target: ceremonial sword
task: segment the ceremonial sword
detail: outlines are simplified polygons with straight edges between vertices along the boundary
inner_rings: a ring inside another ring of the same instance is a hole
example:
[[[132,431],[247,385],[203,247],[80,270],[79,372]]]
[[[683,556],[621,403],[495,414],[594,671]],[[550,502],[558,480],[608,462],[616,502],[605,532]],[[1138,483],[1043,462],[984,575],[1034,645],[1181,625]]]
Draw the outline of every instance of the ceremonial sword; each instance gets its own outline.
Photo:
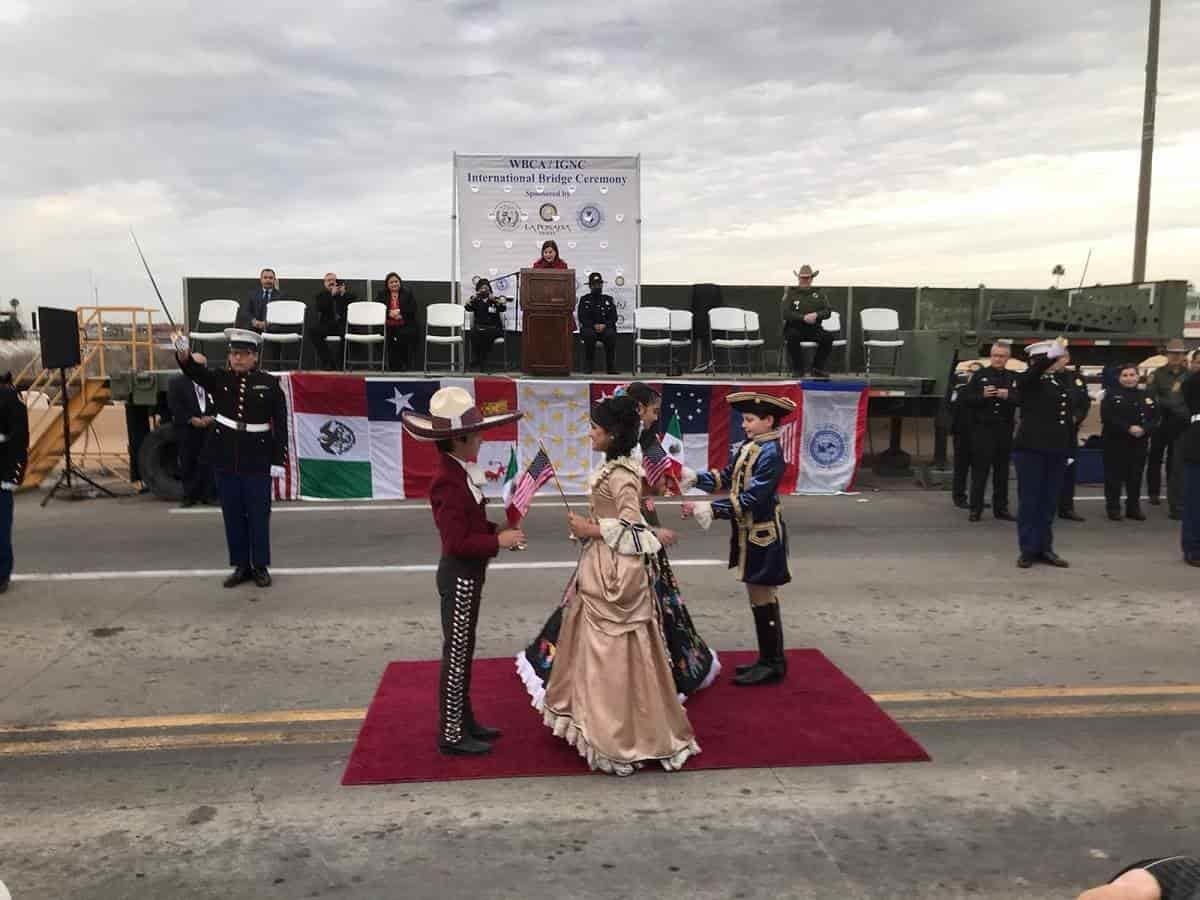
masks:
[[[155,292],[162,308],[173,331],[179,331],[167,307],[144,255],[131,226],[130,234]]]

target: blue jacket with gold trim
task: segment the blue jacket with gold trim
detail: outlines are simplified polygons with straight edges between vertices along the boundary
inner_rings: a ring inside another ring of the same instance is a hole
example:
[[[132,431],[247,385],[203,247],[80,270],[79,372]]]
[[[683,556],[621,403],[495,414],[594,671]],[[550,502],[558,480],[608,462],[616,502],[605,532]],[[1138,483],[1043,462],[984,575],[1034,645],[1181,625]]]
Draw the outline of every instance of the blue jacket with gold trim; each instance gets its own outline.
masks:
[[[738,569],[739,580],[750,584],[781,585],[790,582],[786,525],[782,518],[778,490],[786,465],[777,430],[744,442],[739,448],[733,462],[723,470],[697,473],[697,487],[711,494],[728,494],[727,498],[712,501],[713,517],[732,520],[729,567]]]

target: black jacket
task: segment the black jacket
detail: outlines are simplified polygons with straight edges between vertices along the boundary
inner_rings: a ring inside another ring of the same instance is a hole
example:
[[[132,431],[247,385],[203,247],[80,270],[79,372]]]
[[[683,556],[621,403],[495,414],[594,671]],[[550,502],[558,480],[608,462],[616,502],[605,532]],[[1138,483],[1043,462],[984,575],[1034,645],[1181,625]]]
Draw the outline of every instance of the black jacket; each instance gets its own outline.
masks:
[[[1021,414],[1014,444],[1016,449],[1069,452],[1076,426],[1073,419],[1071,392],[1063,380],[1046,371],[1054,361],[1044,353],[1034,358],[1028,369],[1018,380],[1018,398]]]
[[[277,288],[272,290],[268,301],[263,295],[263,289],[259,286],[247,294],[241,303],[237,320],[238,327],[251,328],[252,320],[266,321],[266,307],[268,302],[283,299],[283,295]]]
[[[1005,369],[1000,371],[988,366],[975,372],[963,391],[963,400],[970,411],[971,419],[974,424],[1005,424],[1011,427],[1015,419],[1015,412],[1017,404],[1017,374]],[[1007,389],[1009,393],[1007,400],[984,396],[984,389],[988,387]]]
[[[315,295],[312,310],[313,321],[328,328],[332,331],[340,331],[346,316],[346,310],[349,303],[356,302],[357,297],[349,291],[340,296],[335,296],[328,291],[323,289]]]
[[[503,329],[502,315],[506,308],[505,298],[500,298],[493,295],[486,297],[476,294],[471,297],[465,308],[473,314],[473,321],[472,326],[474,330],[491,329]]]
[[[784,334],[803,328],[809,323],[804,323],[804,316],[813,313],[817,313],[817,323],[829,318],[832,312],[823,292],[817,287],[802,288],[797,285],[786,288],[783,300]]]
[[[195,384],[187,375],[181,373],[173,377],[168,384],[167,396],[172,422],[178,427],[190,427],[190,418],[208,415],[212,405],[210,396],[207,404],[202,409],[196,393]]]
[[[1183,435],[1183,457],[1186,463],[1200,464],[1200,419],[1195,418],[1200,416],[1200,374],[1192,373],[1184,382],[1181,389],[1189,414],[1189,423]]]
[[[608,330],[615,330],[618,323],[618,316],[615,302],[611,296],[606,294],[595,295],[590,292],[579,297],[577,312],[577,321],[581,332],[593,331],[596,324],[604,324]]]
[[[393,325],[391,318],[385,318],[385,324],[387,328],[402,327],[406,329],[415,329],[417,325],[417,307],[415,297],[411,289],[402,284],[399,296],[399,306],[404,322],[403,326]],[[376,294],[375,300],[388,306],[390,302],[390,292],[385,288]]]
[[[1118,387],[1106,392],[1101,404],[1102,433],[1105,439],[1111,439],[1115,437],[1143,440],[1158,426],[1160,416],[1158,407],[1154,399],[1141,389]],[[1128,432],[1132,426],[1140,426],[1147,432],[1140,438],[1136,438]]]
[[[240,375],[230,369],[212,370],[190,358],[179,364],[185,375],[208,391],[212,407],[212,414],[248,424],[270,424],[270,430],[263,432],[243,431],[217,422],[207,437],[202,459],[216,470],[246,475],[266,475],[272,465],[283,466],[287,459],[288,437],[286,403],[278,378],[259,369]]]
[[[0,480],[19,485],[23,478],[27,462],[29,433],[27,409],[12,384],[0,385],[0,434],[4,438],[0,445]]]
[[[1064,370],[1056,375],[1068,392],[1068,397],[1073,420],[1076,431],[1087,416],[1092,404],[1092,400],[1083,377],[1078,371]]]

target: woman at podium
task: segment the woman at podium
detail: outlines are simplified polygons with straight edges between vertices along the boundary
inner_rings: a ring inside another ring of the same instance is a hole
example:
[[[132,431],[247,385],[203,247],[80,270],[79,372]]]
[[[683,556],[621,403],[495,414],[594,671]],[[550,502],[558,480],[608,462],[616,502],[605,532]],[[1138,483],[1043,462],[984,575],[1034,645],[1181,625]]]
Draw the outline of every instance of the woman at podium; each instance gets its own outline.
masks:
[[[532,268],[539,269],[569,269],[568,264],[560,257],[557,243],[553,240],[547,240],[543,242],[540,257],[532,264]]]

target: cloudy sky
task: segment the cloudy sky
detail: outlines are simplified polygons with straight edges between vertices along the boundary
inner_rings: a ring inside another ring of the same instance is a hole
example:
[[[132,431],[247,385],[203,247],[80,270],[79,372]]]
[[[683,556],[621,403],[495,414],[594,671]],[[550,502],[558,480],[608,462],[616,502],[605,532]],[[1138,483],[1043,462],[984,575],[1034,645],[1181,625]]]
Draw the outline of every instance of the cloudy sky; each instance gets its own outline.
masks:
[[[345,0],[336,4],[155,0],[0,0],[0,201],[0,297],[20,296],[25,306],[88,303],[92,283],[105,304],[154,302],[127,233],[134,226],[168,298],[178,304],[182,275],[252,275],[264,264],[292,276],[318,276],[328,269],[376,278],[393,268],[416,280],[448,277],[451,153],[643,155],[644,282],[783,283],[801,261],[821,267],[825,283],[1044,286],[1057,262],[1078,280],[1088,248],[1095,249],[1087,281],[1128,281],[1131,267],[1148,5],[1147,0],[909,0],[903,4],[864,0],[552,3]],[[1148,276],[1200,279],[1200,0],[1165,0]]]

